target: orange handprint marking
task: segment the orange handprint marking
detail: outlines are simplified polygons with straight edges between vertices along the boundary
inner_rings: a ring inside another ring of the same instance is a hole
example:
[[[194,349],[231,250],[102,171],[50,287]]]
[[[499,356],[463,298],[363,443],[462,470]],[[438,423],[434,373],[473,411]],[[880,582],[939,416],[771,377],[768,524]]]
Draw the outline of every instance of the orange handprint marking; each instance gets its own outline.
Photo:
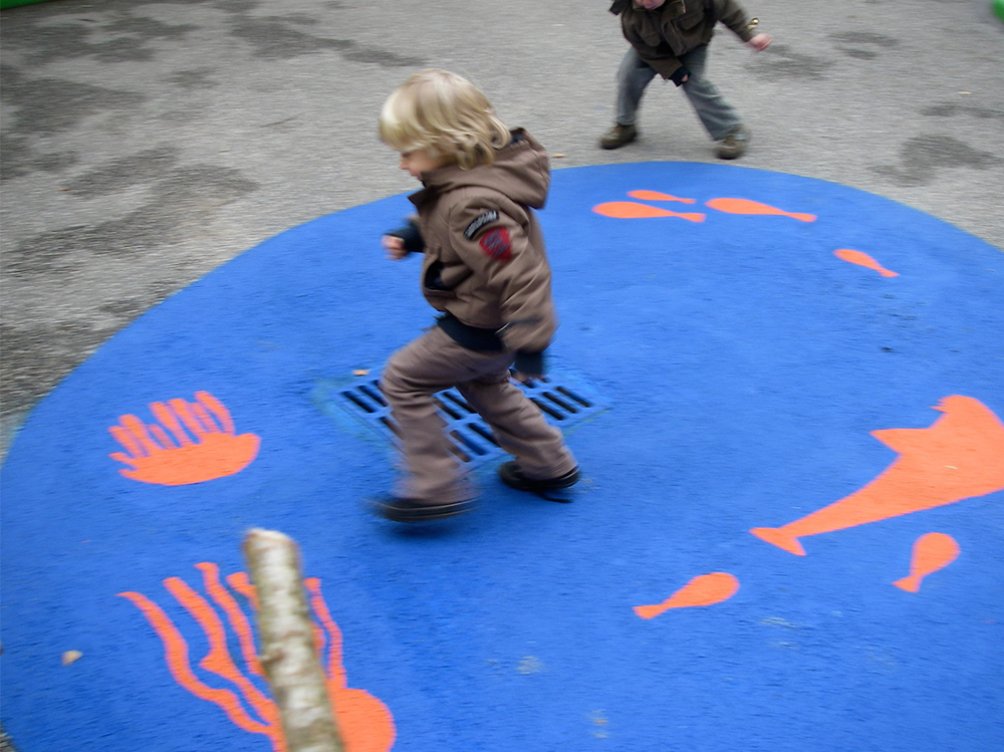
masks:
[[[636,606],[633,609],[640,618],[651,619],[670,609],[716,605],[730,598],[739,590],[740,583],[734,575],[724,572],[714,572],[694,577],[660,604]]]
[[[749,530],[752,534],[771,544],[796,555],[806,555],[799,538],[835,531],[958,502],[1004,489],[1004,425],[991,410],[974,398],[954,395],[944,398],[935,409],[944,413],[931,427],[922,429],[889,429],[873,431],[872,435],[898,453],[898,458],[869,484],[852,494],[811,514],[777,528],[759,527]]]
[[[185,608],[204,633],[210,648],[196,667],[229,683],[231,689],[214,688],[203,682],[190,663],[188,645],[180,630],[157,604],[138,592],[119,593],[141,611],[162,641],[169,671],[179,685],[195,696],[217,705],[234,724],[245,731],[265,736],[271,743],[274,752],[287,752],[277,706],[242,670],[227,649],[226,626],[218,609],[237,636],[244,668],[250,674],[262,675],[262,670],[256,654],[251,621],[233,595],[220,581],[217,564],[203,562],[196,565],[202,573],[206,598],[178,577],[166,578],[163,583],[175,600]],[[319,578],[307,578],[304,583],[310,594],[310,607],[320,624],[315,626],[315,640],[327,677],[327,686],[337,724],[348,752],[387,752],[393,746],[396,734],[392,715],[381,701],[364,690],[348,688],[343,662],[341,632],[332,617],[322,595]],[[234,573],[227,577],[227,582],[236,593],[246,598],[252,609],[256,608],[255,592],[245,573]]]
[[[895,581],[893,585],[908,592],[919,592],[921,583],[927,576],[948,566],[959,556],[960,548],[957,542],[949,535],[943,533],[931,532],[923,535],[914,543],[908,576]]]
[[[872,270],[877,272],[884,277],[894,277],[899,276],[897,272],[891,271],[883,266],[869,254],[858,250],[842,248],[834,251],[834,255],[843,260]]]
[[[791,212],[760,202],[743,198],[714,198],[706,202],[706,206],[725,213],[741,215],[755,215],[784,216],[804,222],[814,222],[817,218],[815,214]]]
[[[146,424],[136,416],[129,414],[120,416],[120,424],[110,427],[109,431],[125,451],[111,453],[110,457],[130,467],[119,470],[123,476],[145,483],[173,486],[203,482],[235,474],[251,463],[257,454],[260,443],[259,436],[249,433],[237,435],[234,423],[227,408],[209,392],[196,392],[196,402],[189,402],[178,398],[150,404],[150,409],[160,423]]]

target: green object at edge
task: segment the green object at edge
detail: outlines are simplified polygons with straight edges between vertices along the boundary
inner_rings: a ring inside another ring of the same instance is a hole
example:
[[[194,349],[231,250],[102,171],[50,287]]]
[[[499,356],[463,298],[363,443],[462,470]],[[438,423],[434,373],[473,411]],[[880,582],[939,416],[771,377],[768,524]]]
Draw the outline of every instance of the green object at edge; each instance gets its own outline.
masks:
[[[45,0],[0,0],[0,10],[25,5],[47,1]]]
[[[1000,20],[1004,21],[1004,0],[992,0],[993,9],[995,14]]]

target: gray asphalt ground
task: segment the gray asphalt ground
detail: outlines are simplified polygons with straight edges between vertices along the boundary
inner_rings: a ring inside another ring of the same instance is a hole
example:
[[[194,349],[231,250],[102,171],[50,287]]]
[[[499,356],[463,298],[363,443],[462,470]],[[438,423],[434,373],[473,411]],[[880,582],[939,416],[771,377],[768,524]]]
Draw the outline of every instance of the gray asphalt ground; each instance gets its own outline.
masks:
[[[680,92],[656,81],[649,89],[640,123],[642,141],[615,152],[600,151],[595,142],[613,119],[614,75],[626,45],[605,0],[56,0],[2,11],[0,18],[2,203],[0,207],[1,359],[2,452],[35,404],[102,343],[157,302],[276,233],[325,214],[415,188],[376,136],[375,123],[382,101],[411,71],[430,66],[451,68],[480,84],[508,124],[527,126],[554,154],[554,167],[656,160],[715,161],[711,146]],[[723,29],[712,43],[709,73],[755,134],[751,150],[739,164],[829,180],[889,197],[943,219],[1001,248],[1004,242],[1004,26],[984,0],[744,0],[775,40],[771,49],[757,55]]]

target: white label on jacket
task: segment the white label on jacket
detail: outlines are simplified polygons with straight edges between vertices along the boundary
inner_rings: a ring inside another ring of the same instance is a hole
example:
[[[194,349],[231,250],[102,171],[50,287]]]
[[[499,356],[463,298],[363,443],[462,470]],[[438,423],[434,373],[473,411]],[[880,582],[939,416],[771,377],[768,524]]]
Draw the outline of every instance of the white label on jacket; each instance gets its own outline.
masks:
[[[479,230],[489,223],[497,221],[499,216],[497,210],[489,210],[484,212],[474,219],[467,227],[464,232],[464,236],[469,240],[473,238]]]

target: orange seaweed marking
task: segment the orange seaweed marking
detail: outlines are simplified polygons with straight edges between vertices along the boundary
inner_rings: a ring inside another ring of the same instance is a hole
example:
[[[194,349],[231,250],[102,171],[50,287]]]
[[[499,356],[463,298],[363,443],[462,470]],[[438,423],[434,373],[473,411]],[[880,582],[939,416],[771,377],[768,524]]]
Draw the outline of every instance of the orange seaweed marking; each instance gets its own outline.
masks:
[[[750,530],[753,535],[792,554],[805,556],[800,538],[849,528],[958,502],[1004,489],[1004,425],[990,409],[974,398],[952,394],[933,408],[943,413],[930,427],[921,429],[888,429],[872,431],[872,435],[898,453],[898,458],[878,476],[858,491],[810,514],[780,527],[757,527]]]
[[[237,435],[230,413],[222,403],[207,391],[196,392],[196,403],[177,398],[150,404],[150,408],[159,423],[145,424],[137,416],[130,414],[119,416],[120,424],[110,427],[109,431],[125,451],[111,453],[109,457],[128,466],[119,470],[123,476],[145,483],[173,486],[203,482],[231,475],[243,470],[257,456],[260,440],[257,435],[249,433]]]
[[[909,575],[894,582],[892,584],[905,591],[914,593],[919,592],[922,580],[929,575],[946,567],[957,559],[961,550],[957,542],[952,536],[943,533],[931,532],[923,535],[915,541],[912,552]]]
[[[178,628],[158,605],[136,591],[118,593],[134,604],[144,615],[162,641],[169,670],[179,684],[196,697],[214,703],[242,730],[267,736],[275,752],[287,752],[277,706],[235,664],[228,651],[225,626],[212,604],[221,609],[238,637],[245,663],[251,673],[261,673],[250,621],[235,598],[221,583],[217,564],[201,562],[195,566],[202,572],[205,589],[211,600],[204,598],[177,576],[162,581],[170,593],[192,616],[207,638],[209,650],[197,667],[230,682],[239,692],[212,688],[203,683],[191,668],[187,643]],[[387,752],[394,744],[396,733],[392,714],[383,702],[364,690],[348,688],[342,657],[342,635],[323,598],[319,578],[306,578],[303,583],[309,592],[312,611],[321,626],[315,625],[316,644],[322,660],[334,715],[348,752]],[[256,590],[244,572],[228,575],[225,582],[257,609]],[[329,644],[327,658],[322,658],[326,633]]]
[[[844,261],[870,269],[877,272],[884,277],[894,277],[899,276],[899,274],[884,267],[870,255],[862,251],[851,249],[842,248],[834,251],[834,255]]]
[[[674,212],[670,210],[629,201],[615,201],[598,204],[592,208],[594,212],[603,216],[619,219],[639,219],[665,217],[674,217],[697,223],[704,222],[706,214],[702,213],[686,213]]]
[[[257,676],[263,676],[264,672],[257,657],[252,628],[248,619],[233,596],[220,584],[217,564],[207,562],[200,562],[194,566],[202,572],[206,591],[217,605],[224,611],[233,630],[237,634],[243,657],[249,671]]]
[[[348,688],[346,675],[342,659],[342,636],[339,628],[332,618],[321,593],[320,580],[316,578],[308,578],[304,582],[311,595],[311,606],[330,639],[327,662],[328,688],[331,704],[347,749],[351,752],[384,752],[393,746],[396,734],[392,716],[388,708],[380,700],[364,690]]]
[[[679,202],[687,204],[692,204],[696,203],[696,199],[679,197],[657,191],[640,189],[641,190],[633,190],[628,193],[629,197],[641,200],[656,201],[664,201]]]
[[[285,749],[285,743],[277,728],[252,718],[245,712],[235,694],[229,690],[212,688],[201,682],[190,668],[187,643],[178,630],[161,608],[138,592],[123,592],[118,594],[133,603],[143,614],[161,639],[165,649],[165,657],[170,673],[181,686],[196,697],[213,703],[222,708],[230,720],[245,731],[266,735],[272,742],[274,749],[281,752]]]
[[[814,222],[817,218],[815,214],[805,213],[789,212],[767,204],[744,198],[713,198],[706,202],[706,206],[724,213],[743,215],[757,215],[784,216],[804,222]]]
[[[740,583],[734,575],[724,572],[715,572],[696,576],[660,604],[636,606],[632,609],[640,618],[651,619],[670,609],[714,605],[730,598],[739,590]]]
[[[230,656],[226,644],[225,630],[216,612],[205,599],[178,577],[164,579],[164,585],[180,604],[186,608],[202,629],[208,639],[210,650],[198,665],[203,669],[233,683],[255,711],[272,725],[277,719],[274,706],[270,700],[245,676],[239,671]]]

